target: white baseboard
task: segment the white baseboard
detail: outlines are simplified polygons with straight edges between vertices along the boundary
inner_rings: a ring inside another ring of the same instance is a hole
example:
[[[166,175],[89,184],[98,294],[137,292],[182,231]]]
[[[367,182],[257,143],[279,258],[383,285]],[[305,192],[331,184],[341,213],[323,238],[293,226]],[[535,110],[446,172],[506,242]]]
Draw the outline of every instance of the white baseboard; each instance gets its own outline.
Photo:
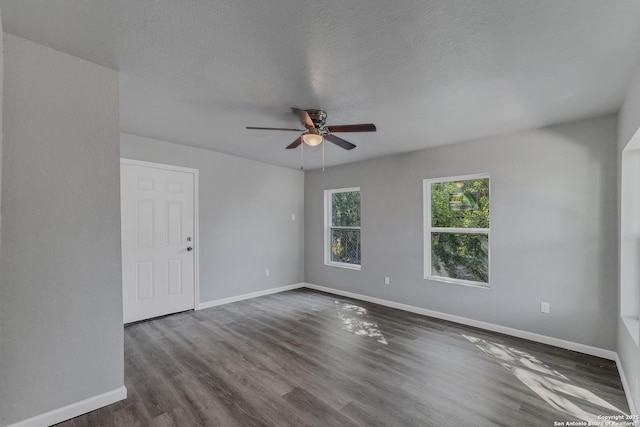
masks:
[[[298,283],[296,284],[288,285],[255,292],[239,295],[222,299],[210,301],[198,304],[197,309],[198,310],[204,309],[217,306],[249,299],[272,294],[281,292],[300,288],[305,286],[305,283]]]
[[[615,361],[621,380],[630,411],[630,415],[631,414],[639,415],[638,409],[640,409],[636,407],[631,395],[630,390],[631,384],[627,380],[621,361],[616,353]],[[636,425],[640,425],[640,423],[636,423]]]
[[[512,328],[440,312],[404,304],[368,296],[312,284],[306,283],[303,285],[308,288],[369,302],[414,313],[475,327],[512,336],[558,347],[615,361],[617,356],[616,352],[547,336]]]
[[[113,390],[51,411],[39,415],[10,425],[7,427],[45,427],[65,421],[86,413],[90,412],[125,399],[127,396],[127,389],[123,386]]]

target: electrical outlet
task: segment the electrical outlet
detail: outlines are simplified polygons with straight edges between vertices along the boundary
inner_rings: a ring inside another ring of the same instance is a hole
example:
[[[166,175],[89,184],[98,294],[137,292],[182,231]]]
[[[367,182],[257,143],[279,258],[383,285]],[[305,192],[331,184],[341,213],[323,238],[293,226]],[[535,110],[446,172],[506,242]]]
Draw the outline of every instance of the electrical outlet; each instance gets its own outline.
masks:
[[[389,277],[385,277],[384,280],[385,285],[390,285],[390,279]]]
[[[545,313],[546,314],[550,313],[550,304],[547,302],[541,302],[540,309],[541,313]]]
[[[270,275],[270,271],[271,270],[267,269],[266,268],[265,275],[266,276],[268,277]]]

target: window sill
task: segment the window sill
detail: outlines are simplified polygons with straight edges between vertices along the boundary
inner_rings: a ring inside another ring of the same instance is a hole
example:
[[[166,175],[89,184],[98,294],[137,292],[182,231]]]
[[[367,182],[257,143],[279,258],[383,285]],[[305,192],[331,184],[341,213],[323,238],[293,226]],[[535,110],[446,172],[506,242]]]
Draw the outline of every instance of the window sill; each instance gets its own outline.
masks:
[[[484,283],[468,281],[456,279],[440,277],[438,276],[425,276],[424,279],[428,280],[445,283],[477,288],[484,289],[490,289],[490,283]]]
[[[361,265],[349,264],[343,263],[329,262],[325,262],[326,267],[327,266],[336,267],[353,270],[357,270],[360,271],[361,269]]]
[[[621,316],[622,320],[635,343],[637,347],[640,345],[639,340],[640,342],[640,323],[639,319],[627,316]]]

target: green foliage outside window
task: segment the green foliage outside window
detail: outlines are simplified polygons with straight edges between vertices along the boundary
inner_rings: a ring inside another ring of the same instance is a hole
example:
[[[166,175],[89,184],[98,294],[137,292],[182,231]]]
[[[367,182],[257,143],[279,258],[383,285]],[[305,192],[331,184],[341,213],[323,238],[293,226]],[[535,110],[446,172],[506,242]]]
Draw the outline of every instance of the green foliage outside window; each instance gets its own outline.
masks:
[[[331,261],[357,265],[360,265],[360,229],[344,229],[338,227],[360,227],[360,191],[353,191],[351,192],[337,192],[332,194],[331,207],[331,212],[332,216],[331,223]]]
[[[331,261],[357,265],[360,265],[360,230],[355,230],[333,229],[331,235],[332,246],[331,247],[331,253],[332,257]]]
[[[432,227],[461,228],[489,228],[489,178],[484,179],[450,182],[431,183],[431,199]]]
[[[353,191],[351,192],[341,192],[332,194],[332,226],[347,226],[360,227],[360,191]]]
[[[431,183],[431,226],[435,228],[452,228],[463,229],[467,228],[484,229],[489,229],[489,178],[469,180]],[[488,272],[489,268],[488,255],[489,241],[488,234],[482,233],[446,232],[431,231],[431,275],[471,281],[475,282],[488,283]]]

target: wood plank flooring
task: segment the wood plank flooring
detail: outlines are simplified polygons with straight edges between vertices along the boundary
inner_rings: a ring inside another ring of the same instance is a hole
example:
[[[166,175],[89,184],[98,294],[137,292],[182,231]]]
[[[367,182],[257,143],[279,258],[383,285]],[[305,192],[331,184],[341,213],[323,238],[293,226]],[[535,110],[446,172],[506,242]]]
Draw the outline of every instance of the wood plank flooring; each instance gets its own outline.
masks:
[[[305,289],[300,289],[194,312],[187,312],[125,327],[125,382],[129,397],[124,401],[60,424],[64,426],[401,426],[554,426],[554,422],[598,420],[598,415],[616,415],[629,412],[615,362],[372,304]]]

